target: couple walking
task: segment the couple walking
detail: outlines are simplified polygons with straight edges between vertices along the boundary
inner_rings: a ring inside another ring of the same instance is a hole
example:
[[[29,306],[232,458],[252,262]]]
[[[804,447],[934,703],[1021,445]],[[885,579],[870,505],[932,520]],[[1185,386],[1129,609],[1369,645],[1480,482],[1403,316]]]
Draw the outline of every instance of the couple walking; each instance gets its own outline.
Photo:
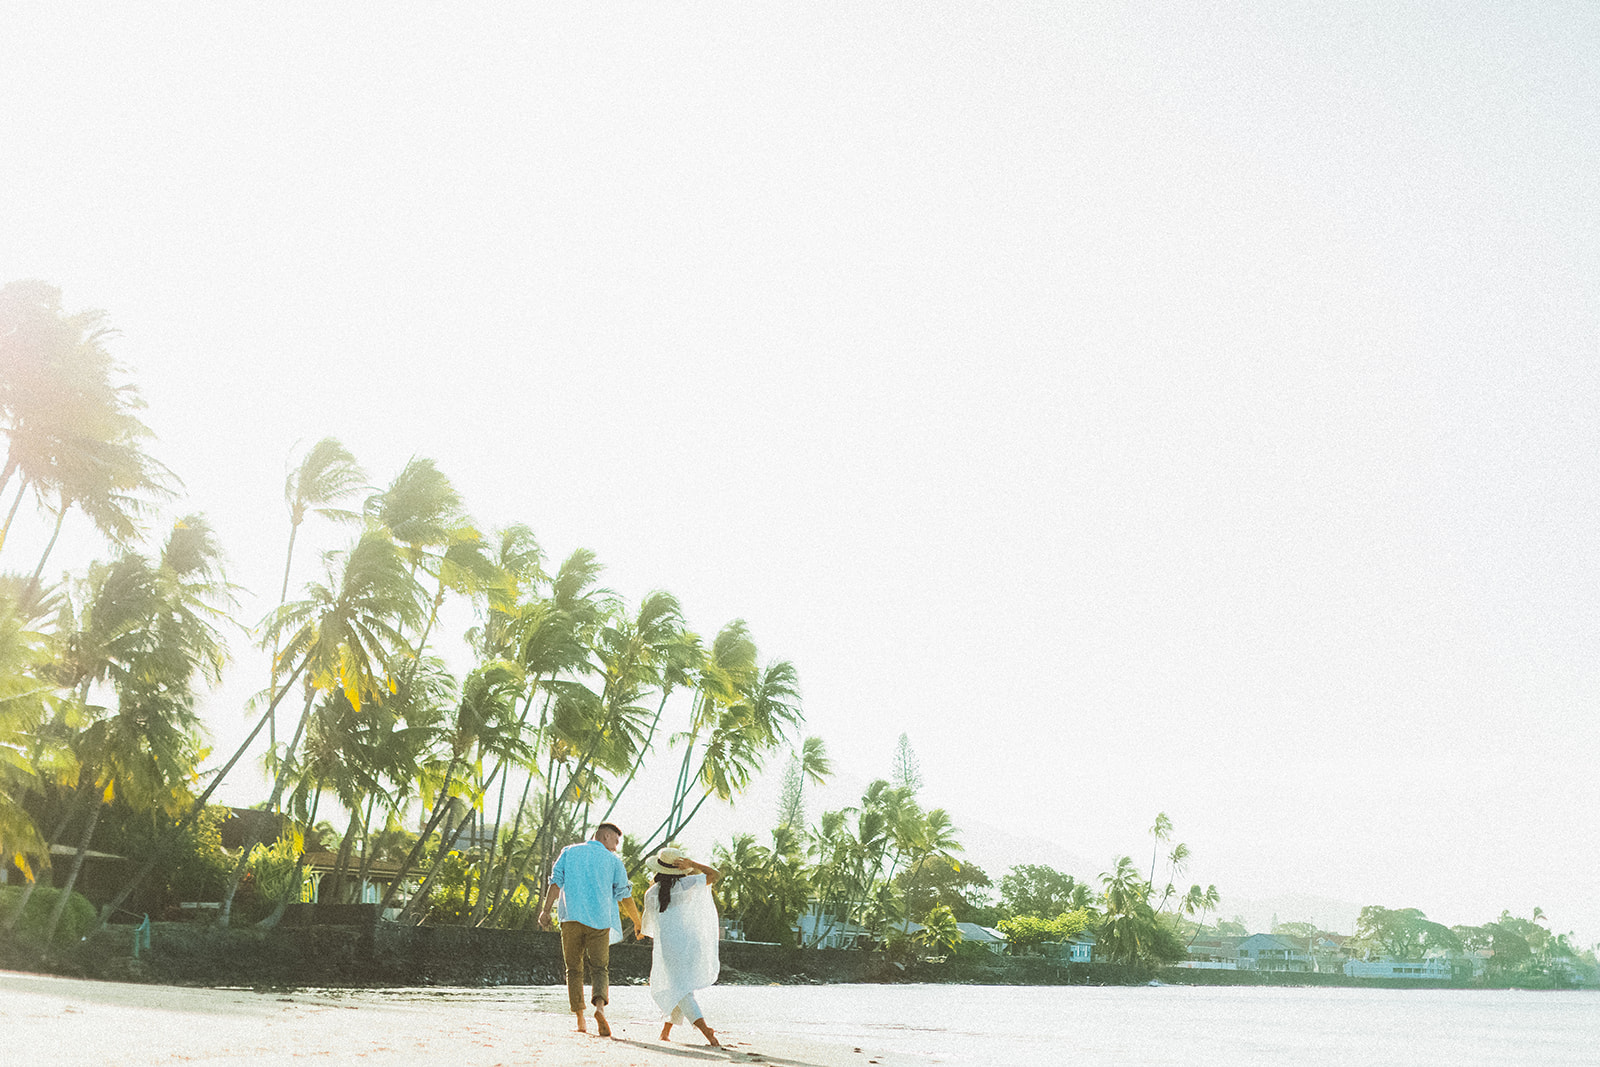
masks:
[[[643,915],[635,902],[627,872],[616,852],[623,836],[616,825],[605,821],[596,827],[592,840],[565,848],[555,863],[538,920],[541,927],[550,929],[552,908],[557,906],[570,1007],[577,1017],[577,1030],[586,1033],[584,993],[585,970],[593,987],[592,1006],[599,1035],[611,1036],[605,1008],[609,1001],[609,946],[623,939],[618,909],[629,917],[639,938],[654,938],[650,983],[651,993],[665,1019],[660,1038],[668,1041],[673,1024],[693,1023],[713,1046],[720,1044],[693,996],[695,990],[715,984],[719,971],[717,914],[709,887],[721,876],[716,870],[691,860],[677,849],[665,848],[644,862],[655,878],[644,896]]]

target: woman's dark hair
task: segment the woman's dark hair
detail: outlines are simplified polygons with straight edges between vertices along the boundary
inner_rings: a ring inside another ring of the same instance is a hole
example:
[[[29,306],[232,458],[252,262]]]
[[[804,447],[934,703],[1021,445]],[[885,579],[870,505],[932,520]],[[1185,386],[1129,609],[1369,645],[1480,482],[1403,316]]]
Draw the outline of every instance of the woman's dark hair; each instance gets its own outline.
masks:
[[[654,883],[659,887],[659,907],[658,912],[664,912],[667,908],[670,901],[671,888],[681,879],[682,875],[675,875],[657,874],[654,879]]]

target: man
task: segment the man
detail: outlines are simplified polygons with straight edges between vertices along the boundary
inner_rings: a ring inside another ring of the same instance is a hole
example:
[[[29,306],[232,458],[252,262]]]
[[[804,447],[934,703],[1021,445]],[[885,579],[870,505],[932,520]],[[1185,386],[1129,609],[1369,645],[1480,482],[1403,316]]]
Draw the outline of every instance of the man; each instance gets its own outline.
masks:
[[[622,941],[618,904],[638,931],[640,918],[625,867],[616,853],[621,841],[621,831],[614,823],[599,823],[590,841],[564,848],[554,866],[538,920],[540,927],[551,930],[551,912],[559,900],[561,940],[571,1010],[576,1014],[578,1032],[586,1032],[583,992],[586,965],[593,990],[592,1002],[599,1036],[611,1036],[604,1009],[609,999],[609,951],[612,940]]]

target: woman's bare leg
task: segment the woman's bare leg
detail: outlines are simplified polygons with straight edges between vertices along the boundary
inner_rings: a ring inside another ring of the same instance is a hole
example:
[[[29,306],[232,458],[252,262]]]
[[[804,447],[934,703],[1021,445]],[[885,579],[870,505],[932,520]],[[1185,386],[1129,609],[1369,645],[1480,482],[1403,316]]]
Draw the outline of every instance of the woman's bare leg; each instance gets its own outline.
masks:
[[[700,1030],[706,1038],[709,1045],[720,1047],[720,1043],[717,1039],[715,1033],[704,1020],[704,1018],[694,1020],[693,1025]]]

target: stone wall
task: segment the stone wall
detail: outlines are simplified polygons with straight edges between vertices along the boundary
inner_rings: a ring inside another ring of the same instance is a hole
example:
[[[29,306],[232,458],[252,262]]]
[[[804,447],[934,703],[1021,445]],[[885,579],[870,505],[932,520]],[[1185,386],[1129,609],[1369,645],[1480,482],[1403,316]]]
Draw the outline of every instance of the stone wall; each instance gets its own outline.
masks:
[[[76,945],[45,957],[12,941],[0,941],[0,966],[88,977],[182,985],[277,987],[354,986],[479,986],[560,984],[564,981],[559,936],[555,932],[489,930],[442,926],[406,927],[393,924],[312,924],[288,915],[280,927],[223,929],[196,923],[153,923],[150,946],[133,959],[131,926],[113,926]],[[1013,958],[978,950],[962,951],[942,962],[895,961],[878,952],[802,949],[788,946],[725,942],[720,945],[723,984],[902,982],[1020,985],[1132,985],[1154,980],[1185,985],[1309,985],[1437,987],[1443,983],[1349,978],[1341,974],[1259,974],[1254,972],[1182,969],[1151,971],[1108,964],[1066,964],[1038,957]],[[612,947],[611,975],[613,983],[644,982],[650,971],[651,946],[629,941]]]

